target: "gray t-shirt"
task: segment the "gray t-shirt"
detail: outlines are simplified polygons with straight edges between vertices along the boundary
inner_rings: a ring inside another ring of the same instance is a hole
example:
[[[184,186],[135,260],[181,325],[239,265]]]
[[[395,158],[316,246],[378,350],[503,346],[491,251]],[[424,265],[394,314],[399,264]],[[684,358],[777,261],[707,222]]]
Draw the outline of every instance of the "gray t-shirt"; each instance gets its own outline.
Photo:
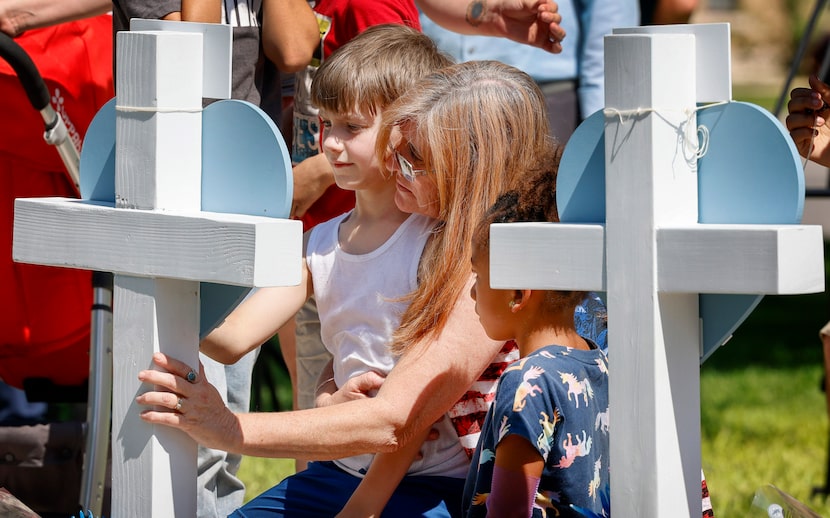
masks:
[[[259,106],[261,97],[263,68],[264,57],[261,50],[260,39],[261,35],[260,28],[261,0],[239,1],[228,0],[223,2],[222,22],[230,24],[233,28],[232,67],[232,98],[245,100]],[[123,30],[129,30],[129,20],[133,18],[160,19],[172,12],[181,11],[181,0],[113,0],[113,33]],[[113,65],[115,68],[115,56],[113,56]]]

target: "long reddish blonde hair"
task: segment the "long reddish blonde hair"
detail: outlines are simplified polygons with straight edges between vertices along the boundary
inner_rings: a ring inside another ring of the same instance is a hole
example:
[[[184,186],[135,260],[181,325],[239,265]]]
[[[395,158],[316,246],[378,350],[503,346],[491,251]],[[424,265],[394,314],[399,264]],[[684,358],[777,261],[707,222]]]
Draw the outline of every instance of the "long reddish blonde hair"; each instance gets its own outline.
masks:
[[[465,290],[471,274],[471,239],[476,225],[499,194],[536,162],[549,143],[549,127],[544,97],[535,82],[524,72],[496,61],[473,61],[450,66],[428,76],[384,111],[384,124],[378,138],[378,153],[387,152],[392,127],[406,125],[419,144],[425,167],[435,178],[438,190],[439,222],[421,260],[419,286],[410,296],[411,301],[394,336],[392,350],[399,355],[421,340],[435,338],[442,331],[457,300],[467,294]]]

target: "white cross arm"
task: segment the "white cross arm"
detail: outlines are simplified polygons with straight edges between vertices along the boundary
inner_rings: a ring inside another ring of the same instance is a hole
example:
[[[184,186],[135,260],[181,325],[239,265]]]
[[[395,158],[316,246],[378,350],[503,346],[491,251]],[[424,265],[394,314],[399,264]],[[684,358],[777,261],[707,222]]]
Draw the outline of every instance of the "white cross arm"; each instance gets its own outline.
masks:
[[[14,237],[14,261],[104,271],[139,277],[155,277],[257,287],[297,285],[300,281],[302,240],[302,222],[292,220],[232,214],[202,212],[178,214],[174,211],[122,209],[87,201],[59,198],[25,198],[15,200]]]
[[[680,228],[657,229],[658,277],[659,291],[681,293],[798,294],[824,292],[824,263],[822,227],[818,225],[719,225],[707,224]]]
[[[605,229],[603,225],[551,223],[511,223],[507,224],[492,224],[490,231],[490,269],[491,287],[498,289],[547,289],[605,291],[606,280]]]
[[[657,228],[658,292],[691,293],[794,294],[824,291],[823,237],[821,227],[816,225],[727,225],[700,224],[684,227]],[[546,223],[491,224],[491,285],[499,289],[549,289],[606,291],[605,229],[603,225]]]

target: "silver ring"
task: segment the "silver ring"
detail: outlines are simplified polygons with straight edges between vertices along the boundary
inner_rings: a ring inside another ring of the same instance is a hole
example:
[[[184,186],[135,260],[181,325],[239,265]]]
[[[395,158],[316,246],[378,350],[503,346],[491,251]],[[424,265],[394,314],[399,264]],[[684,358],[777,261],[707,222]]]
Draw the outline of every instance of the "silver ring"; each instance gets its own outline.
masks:
[[[186,376],[186,380],[190,383],[192,384],[196,382],[197,380],[197,375],[195,371],[194,370],[190,370],[187,374]]]
[[[175,408],[177,411],[181,412],[183,400],[183,398],[179,397]]]

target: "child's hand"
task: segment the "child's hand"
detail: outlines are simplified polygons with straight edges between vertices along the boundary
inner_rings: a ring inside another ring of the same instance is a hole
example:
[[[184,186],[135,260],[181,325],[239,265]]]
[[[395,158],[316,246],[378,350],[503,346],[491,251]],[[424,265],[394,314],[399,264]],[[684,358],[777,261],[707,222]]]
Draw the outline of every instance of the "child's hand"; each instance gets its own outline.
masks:
[[[438,439],[440,434],[437,428],[431,428],[427,435],[423,444],[426,444],[427,442],[434,441]],[[414,459],[416,460],[422,460],[424,456],[423,452],[420,448]]]
[[[336,404],[358,399],[363,399],[373,397],[385,380],[385,376],[371,371],[354,377],[350,379],[341,387],[335,392],[329,396],[325,402],[325,406]]]
[[[830,98],[830,87],[821,81],[815,76],[810,76],[810,88],[796,88],[791,91],[791,98],[788,104],[788,115],[786,119],[786,124],[792,138],[800,154],[804,157],[826,166],[830,167],[830,130],[825,123],[830,112],[827,102]]]

